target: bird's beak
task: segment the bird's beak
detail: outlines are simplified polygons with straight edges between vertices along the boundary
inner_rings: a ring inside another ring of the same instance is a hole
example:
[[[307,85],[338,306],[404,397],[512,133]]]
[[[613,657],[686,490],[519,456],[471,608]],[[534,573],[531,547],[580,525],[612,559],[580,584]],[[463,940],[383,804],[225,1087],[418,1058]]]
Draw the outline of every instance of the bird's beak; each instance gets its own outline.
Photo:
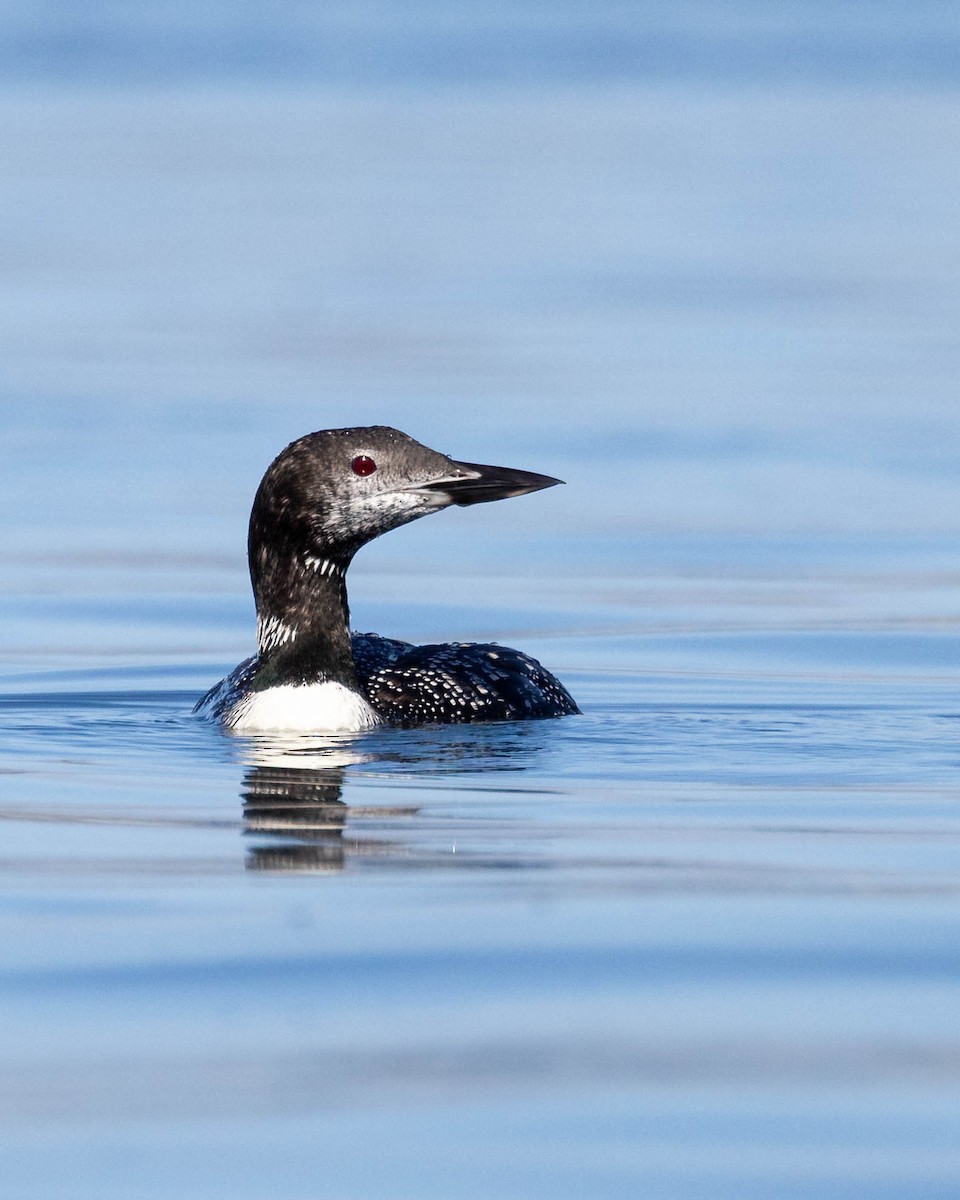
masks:
[[[502,467],[450,461],[455,472],[435,481],[420,485],[419,490],[446,495],[448,503],[461,506],[465,506],[517,496],[554,486],[563,482],[555,477]]]

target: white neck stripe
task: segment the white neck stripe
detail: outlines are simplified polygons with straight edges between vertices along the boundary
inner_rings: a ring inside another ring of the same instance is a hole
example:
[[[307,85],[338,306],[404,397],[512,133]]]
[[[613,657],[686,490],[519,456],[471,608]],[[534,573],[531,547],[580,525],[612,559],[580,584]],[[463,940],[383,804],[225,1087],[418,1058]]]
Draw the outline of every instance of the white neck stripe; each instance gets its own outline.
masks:
[[[263,618],[258,616],[257,627],[257,635],[258,649],[261,654],[277,648],[296,639],[297,635],[297,630],[276,617]]]
[[[338,564],[330,560],[310,555],[306,555],[303,560],[304,566],[323,576],[332,576],[341,573],[341,569]]]

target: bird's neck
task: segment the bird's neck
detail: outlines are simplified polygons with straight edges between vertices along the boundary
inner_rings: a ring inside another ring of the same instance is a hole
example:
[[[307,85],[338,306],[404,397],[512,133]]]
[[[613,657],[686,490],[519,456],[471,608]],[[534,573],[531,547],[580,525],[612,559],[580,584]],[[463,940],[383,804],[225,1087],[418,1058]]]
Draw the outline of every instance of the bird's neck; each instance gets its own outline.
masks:
[[[266,687],[281,684],[304,684],[329,681],[340,683],[354,692],[358,688],[349,630],[349,611],[345,577],[348,561],[307,553],[283,563],[269,563],[253,578],[258,624],[259,685]]]

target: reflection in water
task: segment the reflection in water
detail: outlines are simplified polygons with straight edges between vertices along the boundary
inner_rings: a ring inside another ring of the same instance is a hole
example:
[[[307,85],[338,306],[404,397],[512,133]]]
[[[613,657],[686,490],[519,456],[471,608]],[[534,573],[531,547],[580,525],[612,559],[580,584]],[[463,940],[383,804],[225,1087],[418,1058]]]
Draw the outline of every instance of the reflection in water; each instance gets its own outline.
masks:
[[[346,804],[341,796],[348,767],[383,763],[393,773],[408,775],[411,768],[424,775],[524,770],[524,761],[544,749],[548,722],[516,723],[468,727],[440,726],[407,731],[392,730],[360,735],[261,735],[244,739],[248,764],[241,791],[245,835],[257,840],[246,856],[248,870],[320,872],[342,870],[347,856],[343,835],[348,817],[416,815],[417,807],[364,809]],[[350,836],[349,857],[396,857],[404,850],[400,843]]]
[[[254,846],[247,855],[248,869],[282,871],[324,871],[342,869],[344,858],[342,835],[348,810],[341,798],[343,768],[303,769],[280,766],[254,766],[245,775],[242,792],[245,834],[273,839],[267,844]]]
[[[414,806],[367,809],[349,806],[340,798],[344,767],[332,766],[326,769],[279,766],[255,766],[246,771],[242,791],[245,834],[260,841],[249,849],[246,860],[247,869],[266,871],[328,872],[343,869],[348,855],[343,836],[347,819],[377,816],[394,818],[415,815],[419,810]],[[402,848],[397,842],[358,837],[354,831],[349,841],[349,858],[397,856]]]
[[[495,722],[471,725],[435,725],[410,729],[380,728],[362,733],[330,734],[279,733],[246,735],[226,730],[225,735],[243,746],[243,758],[252,765],[276,765],[299,769],[326,769],[363,764],[387,764],[392,771],[413,768],[417,774],[430,775],[524,771],[532,758],[541,754],[562,724],[557,721],[535,721]]]
[[[334,735],[327,737],[277,734],[246,739],[246,756],[251,765],[243,778],[242,795],[245,834],[265,841],[250,848],[245,862],[249,870],[317,872],[341,870],[344,864],[343,831],[349,811],[341,796],[345,765],[365,761],[352,744],[353,738]]]

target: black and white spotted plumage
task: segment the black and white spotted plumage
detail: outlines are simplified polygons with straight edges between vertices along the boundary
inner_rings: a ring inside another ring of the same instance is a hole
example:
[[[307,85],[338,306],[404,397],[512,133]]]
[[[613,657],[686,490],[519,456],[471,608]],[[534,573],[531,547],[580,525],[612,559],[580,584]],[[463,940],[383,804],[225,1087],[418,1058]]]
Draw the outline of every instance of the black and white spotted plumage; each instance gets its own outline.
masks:
[[[576,714],[579,710],[564,686],[536,660],[519,651],[491,643],[456,643],[415,645],[368,634],[353,634],[352,642],[358,680],[368,701],[388,724],[405,727],[437,723],[518,720]]]
[[[580,711],[565,687],[537,661],[516,650],[489,643],[458,643],[418,646],[372,634],[350,634],[345,576],[356,550],[385,531],[451,505],[470,505],[539,490],[560,481],[529,472],[457,462],[386,426],[321,431],[294,442],[271,464],[258,490],[251,515],[248,554],[257,612],[258,651],[200,699],[196,711],[238,730],[356,731],[382,724],[403,727],[440,723],[518,720],[569,715]]]

